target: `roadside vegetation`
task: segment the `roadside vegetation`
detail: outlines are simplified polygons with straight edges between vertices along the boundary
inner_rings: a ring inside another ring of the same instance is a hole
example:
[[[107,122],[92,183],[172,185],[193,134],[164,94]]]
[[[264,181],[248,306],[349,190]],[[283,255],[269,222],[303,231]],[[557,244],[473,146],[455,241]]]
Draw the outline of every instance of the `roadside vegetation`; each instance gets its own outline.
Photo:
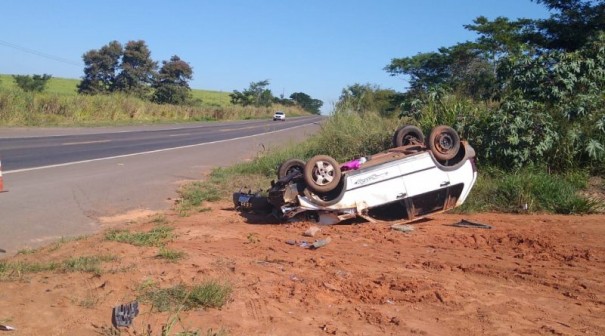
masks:
[[[145,283],[140,287],[138,299],[152,306],[152,310],[162,312],[180,310],[190,310],[200,308],[220,308],[227,302],[233,290],[232,285],[213,280],[208,280],[204,282],[196,285],[188,286],[181,284],[166,288],[158,288],[155,284]]]
[[[82,80],[53,79],[51,74],[36,75],[0,75],[0,126],[70,126],[170,122],[185,122],[263,118],[268,118],[277,110],[285,111],[290,116],[319,114],[323,102],[313,98],[303,92],[294,92],[288,97],[276,97],[269,88],[270,80],[249,83],[249,87],[241,91],[235,90],[231,93],[195,90],[190,89],[189,83],[193,78],[193,68],[176,54],[160,63],[151,58],[151,52],[144,40],[129,41],[124,45],[117,41],[112,41],[98,49],[91,49],[82,55],[84,66]]]
[[[0,126],[91,126],[154,123],[235,120],[270,118],[277,108],[283,110],[290,116],[300,116],[310,114],[298,106],[285,106],[277,105],[256,107],[233,105],[230,101],[229,93],[213,91],[192,90],[192,103],[188,105],[157,104],[128,94],[118,93],[103,95],[80,95],[75,91],[78,81],[73,79],[51,78],[45,92],[27,92],[16,87],[11,76],[2,75],[0,79]]]
[[[6,261],[0,261],[0,280],[20,279],[29,274],[50,271],[66,273],[67,272],[81,272],[92,273],[97,275],[102,273],[101,265],[105,262],[115,261],[118,257],[107,255],[99,256],[82,256],[70,258],[62,261],[36,262],[32,262],[18,261],[14,262]]]
[[[231,198],[231,193],[240,189],[256,191],[262,191],[268,189],[271,180],[275,180],[279,164],[289,158],[297,158],[305,160],[317,154],[329,154],[340,162],[344,162],[358,155],[364,156],[373,154],[391,147],[392,135],[398,126],[414,122],[408,119],[387,118],[371,113],[362,115],[346,112],[337,112],[323,124],[320,132],[302,144],[260,153],[252,161],[238,164],[230,167],[216,169],[203,181],[194,182],[183,187],[180,191],[181,200],[177,203],[177,209],[181,209],[181,214],[186,214],[205,207],[203,202]],[[586,197],[581,193],[587,186],[591,170],[579,167],[558,172],[550,171],[547,166],[524,167],[512,170],[480,159],[482,155],[478,154],[479,179],[466,203],[455,211],[467,212],[488,211],[522,213],[543,212],[565,214],[585,214],[601,211],[603,200]]]
[[[420,127],[426,136],[437,125],[450,125],[476,149],[479,179],[466,204],[459,211],[544,212],[567,214],[580,214],[602,211],[605,201],[603,183],[589,184],[588,180],[603,180],[605,173],[605,35],[604,15],[605,2],[576,0],[564,1],[537,0],[552,12],[549,18],[536,20],[499,17],[493,21],[481,16],[464,27],[478,34],[478,39],[408,57],[394,58],[385,67],[386,73],[407,78],[411,87],[405,92],[386,90],[371,84],[353,84],[343,89],[332,118],[324,124],[320,133],[305,143],[275,152],[260,154],[253,162],[215,171],[205,183],[217,188],[217,180],[228,181],[229,188],[234,189],[232,176],[248,174],[262,177],[266,180],[249,188],[266,188],[268,180],[275,178],[275,171],[280,162],[289,158],[307,159],[316,154],[327,154],[341,162],[387,149],[390,145],[392,134],[398,125],[411,124]]]

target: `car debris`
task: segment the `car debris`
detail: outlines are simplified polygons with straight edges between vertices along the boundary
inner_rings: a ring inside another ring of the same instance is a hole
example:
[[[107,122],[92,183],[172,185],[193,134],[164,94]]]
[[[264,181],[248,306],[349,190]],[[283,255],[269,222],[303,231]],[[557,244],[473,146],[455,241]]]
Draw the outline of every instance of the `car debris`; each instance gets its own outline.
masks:
[[[311,226],[310,228],[306,230],[303,234],[304,236],[313,237],[321,230],[319,227],[315,226]]]
[[[326,245],[330,243],[331,242],[331,238],[329,237],[325,237],[327,238],[320,239],[315,241],[309,248],[312,249],[317,249]]]
[[[120,305],[113,308],[112,313],[112,322],[115,328],[122,327],[126,327],[131,325],[133,320],[139,313],[138,301],[134,301],[129,303]]]
[[[5,331],[13,331],[17,329],[13,327],[8,325],[4,325],[0,324],[0,330]]]
[[[414,227],[410,225],[402,224],[393,224],[391,227],[391,229],[405,233],[409,233],[413,231],[414,231]]]
[[[470,228],[493,229],[491,225],[490,225],[474,222],[469,221],[464,219],[462,219],[462,220],[456,223],[455,223],[451,225],[457,227]]]
[[[370,222],[381,220],[413,221],[431,214],[447,211],[463,204],[477,179],[477,171],[475,163],[475,151],[467,141],[462,140],[453,128],[443,125],[435,127],[426,140],[421,130],[417,126],[407,125],[399,128],[393,136],[393,146],[388,150],[368,156],[356,158],[341,165],[333,158],[327,155],[317,155],[306,161],[295,159],[286,160],[277,168],[277,180],[272,181],[269,189],[255,193],[239,191],[233,194],[233,202],[236,209],[242,212],[273,215],[282,222],[294,221],[303,217],[323,225],[332,225],[348,219],[362,218]]]
[[[304,240],[300,241],[294,240],[286,240],[285,243],[289,245],[296,245],[303,248],[308,249],[316,249],[324,246],[330,243],[331,242],[331,238],[330,237],[326,237],[326,238],[316,240],[312,243],[307,242],[309,241]]]

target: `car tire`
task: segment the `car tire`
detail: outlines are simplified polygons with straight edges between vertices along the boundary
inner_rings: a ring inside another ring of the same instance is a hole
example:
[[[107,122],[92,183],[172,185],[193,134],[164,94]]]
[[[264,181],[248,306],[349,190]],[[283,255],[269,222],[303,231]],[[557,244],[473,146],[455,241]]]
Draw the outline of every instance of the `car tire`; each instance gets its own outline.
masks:
[[[428,146],[436,159],[444,161],[451,160],[457,155],[460,148],[460,139],[458,134],[452,127],[441,125],[434,128],[431,132],[428,139]]]
[[[277,175],[278,179],[280,179],[286,176],[295,171],[297,171],[301,173],[299,174],[304,174],[305,167],[305,163],[303,160],[297,159],[289,159],[280,164],[280,165],[277,170]]]
[[[313,157],[305,163],[304,178],[308,188],[315,192],[324,193],[334,190],[339,184],[342,174],[339,163],[332,157],[325,155],[318,155]]]
[[[415,144],[424,144],[424,137],[423,133],[420,128],[412,125],[406,125],[398,128],[393,137],[393,146],[398,147]]]

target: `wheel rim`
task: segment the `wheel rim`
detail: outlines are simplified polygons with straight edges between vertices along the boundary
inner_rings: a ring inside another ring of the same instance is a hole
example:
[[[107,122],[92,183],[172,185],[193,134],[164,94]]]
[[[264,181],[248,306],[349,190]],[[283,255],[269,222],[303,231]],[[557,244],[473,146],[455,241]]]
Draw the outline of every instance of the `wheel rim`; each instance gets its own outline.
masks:
[[[326,185],[333,181],[334,177],[334,172],[335,168],[328,162],[319,160],[321,161],[316,162],[315,166],[313,170],[313,178],[316,184],[320,186]]]
[[[454,141],[450,135],[446,133],[441,133],[437,138],[436,145],[435,143],[435,148],[441,153],[446,153],[451,150],[454,146]]]

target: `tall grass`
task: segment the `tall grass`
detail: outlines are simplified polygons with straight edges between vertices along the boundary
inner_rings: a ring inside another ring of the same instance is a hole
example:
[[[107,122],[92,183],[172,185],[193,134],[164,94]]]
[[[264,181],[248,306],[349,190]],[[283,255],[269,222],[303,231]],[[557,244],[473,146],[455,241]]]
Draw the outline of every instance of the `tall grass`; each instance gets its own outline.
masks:
[[[283,106],[279,105],[270,107],[235,106],[231,104],[229,93],[219,91],[199,90],[195,89],[191,91],[193,100],[192,104],[185,106],[161,105],[122,94],[100,95],[90,96],[77,94],[78,79],[50,78],[44,93],[27,93],[17,87],[11,75],[0,75],[0,126],[69,126],[106,125],[163,122],[180,122],[268,118],[278,109],[287,112],[289,116],[309,115],[299,107]]]
[[[164,105],[156,104],[130,96],[119,94],[90,96],[86,95],[65,95],[49,93],[29,93],[16,89],[10,90],[0,90],[0,125],[9,126],[56,126],[91,125],[167,122],[182,122],[212,120],[234,120],[264,118],[269,118],[273,113],[275,109],[282,109],[292,116],[309,114],[296,107],[283,107],[279,106],[258,108],[254,107],[230,106],[221,106],[209,107]]]
[[[496,168],[486,167],[479,171],[480,177],[466,202],[460,210],[464,212],[481,211],[494,211],[512,213],[518,213],[527,212],[534,213],[583,214],[596,212],[598,208],[596,201],[584,197],[580,193],[587,185],[588,175],[581,171],[570,171],[564,174],[550,174],[546,170],[535,167],[512,172],[506,172]]]

